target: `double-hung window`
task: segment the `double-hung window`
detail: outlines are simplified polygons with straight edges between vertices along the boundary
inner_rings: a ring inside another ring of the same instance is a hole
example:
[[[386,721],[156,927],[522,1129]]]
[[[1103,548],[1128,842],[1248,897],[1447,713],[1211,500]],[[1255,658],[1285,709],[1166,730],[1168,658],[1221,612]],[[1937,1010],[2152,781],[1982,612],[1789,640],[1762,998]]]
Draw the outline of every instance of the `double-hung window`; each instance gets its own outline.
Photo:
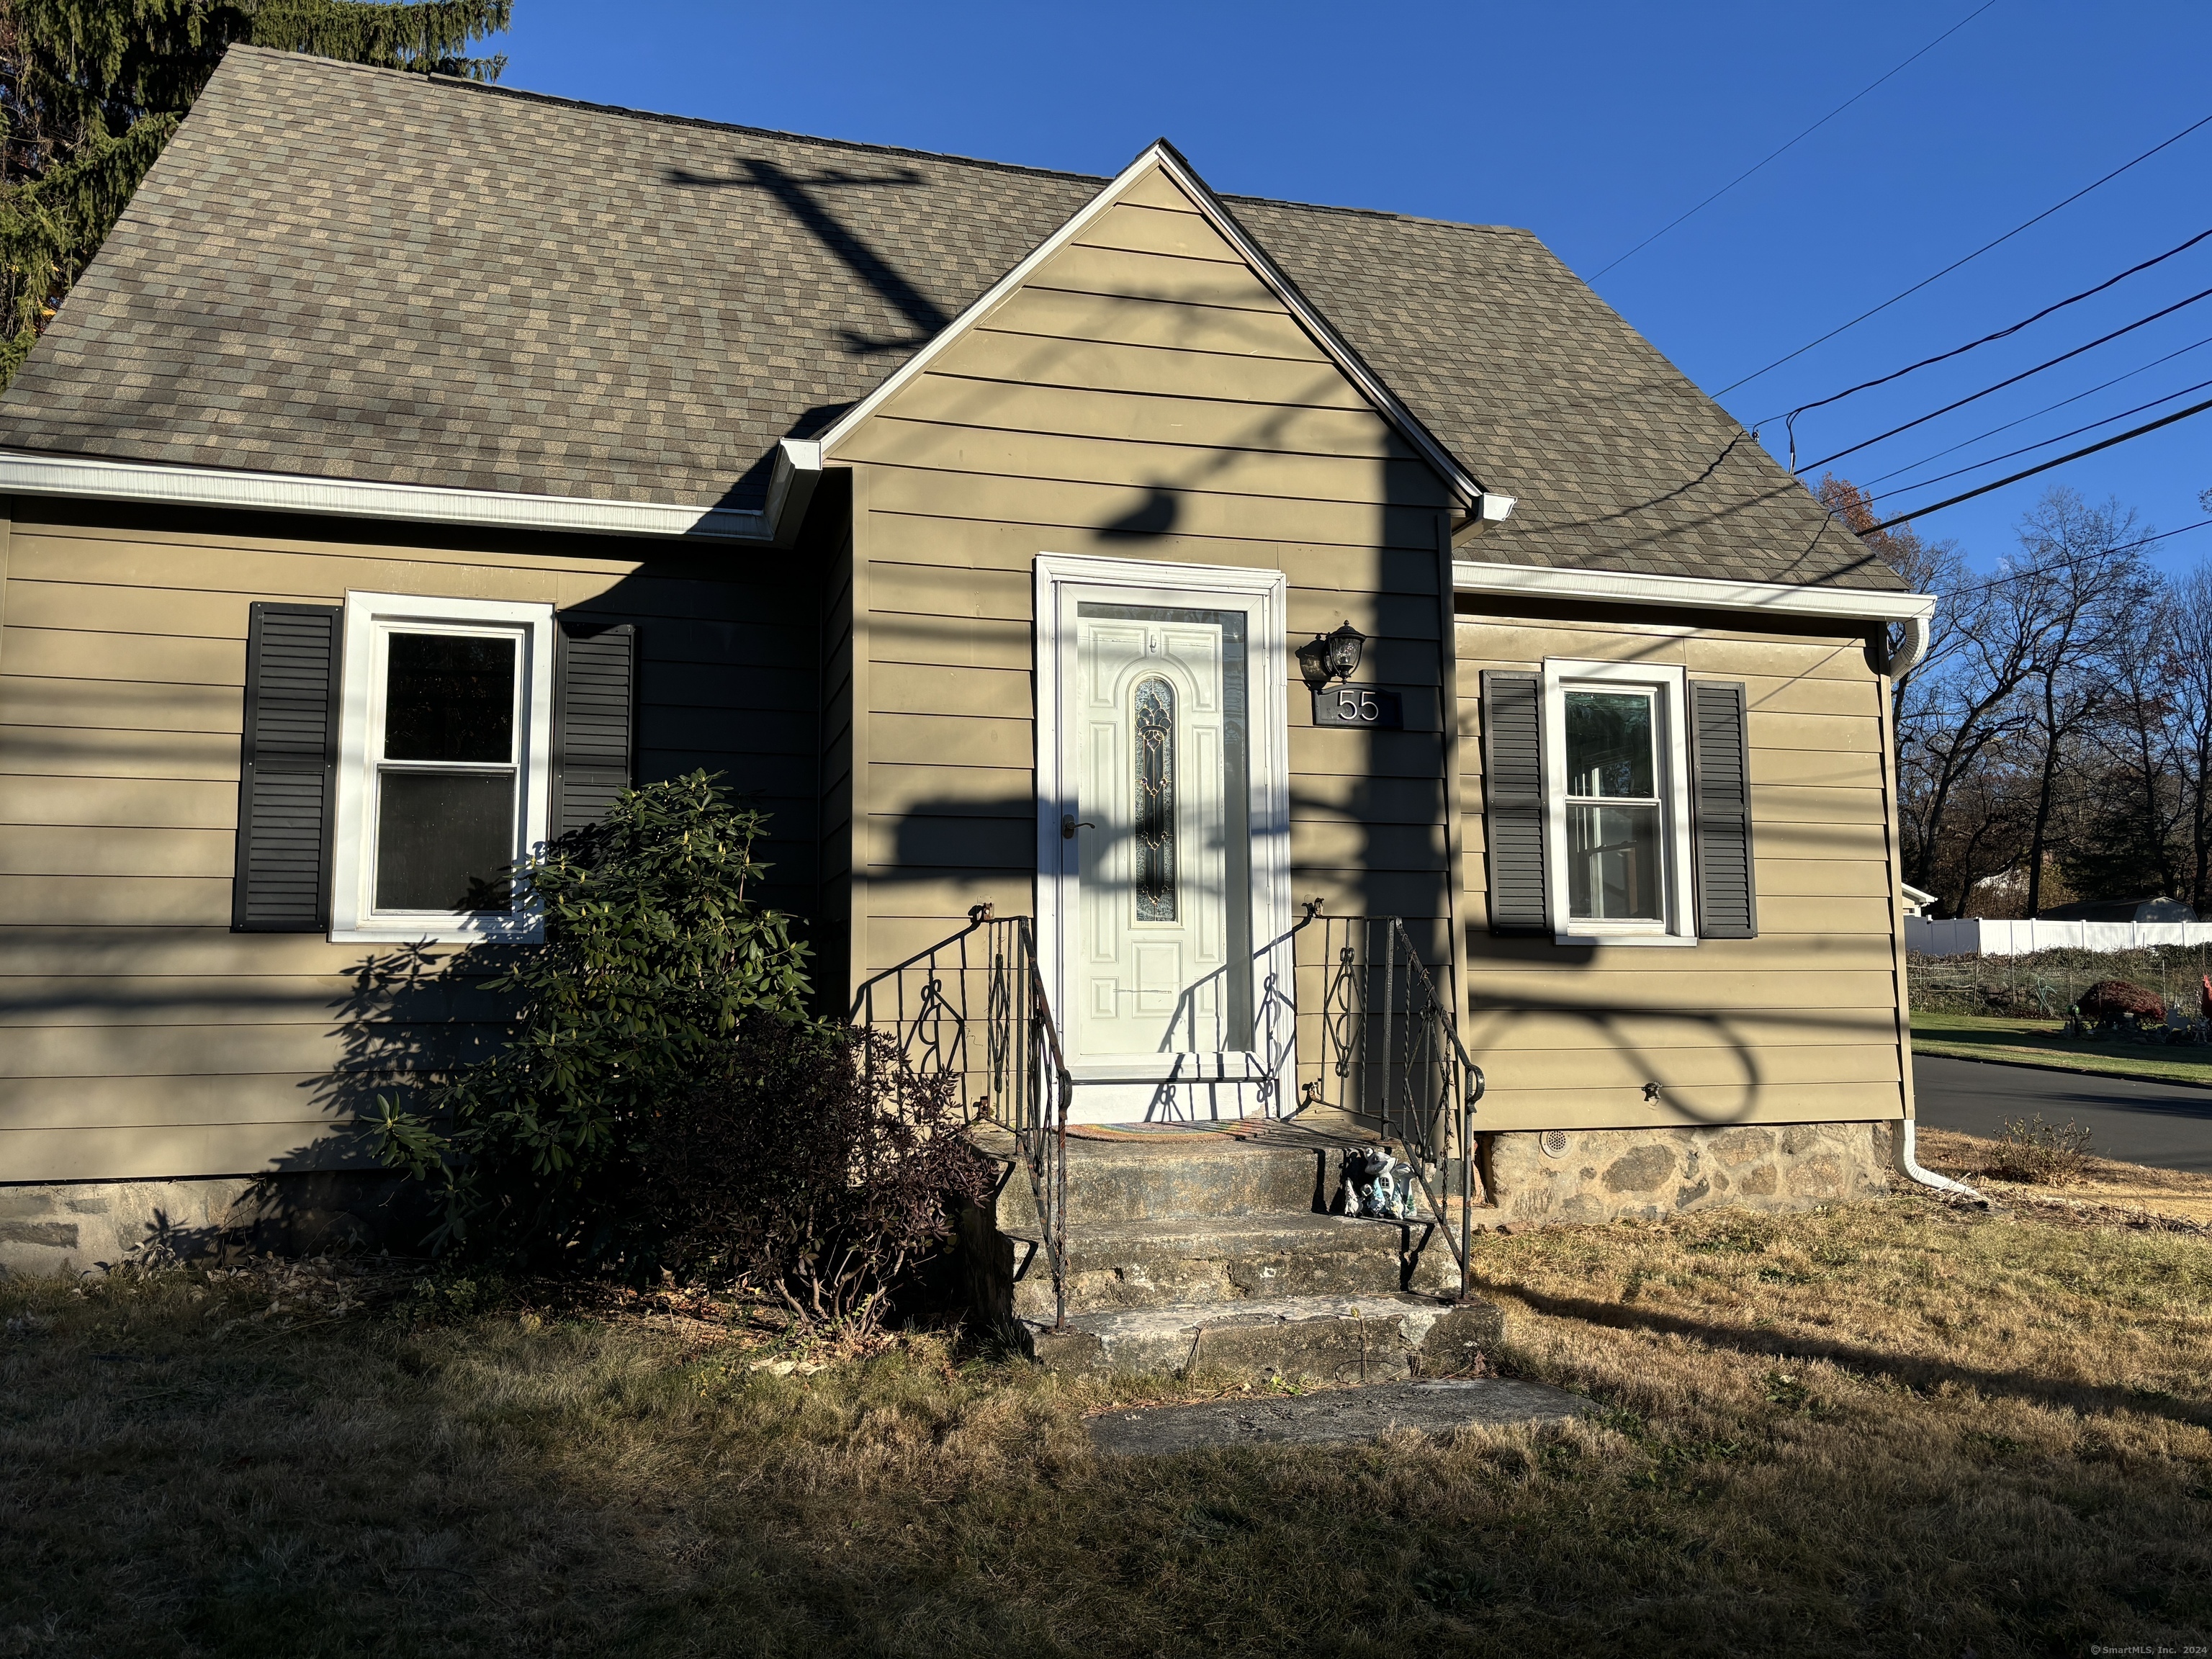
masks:
[[[331,917],[333,939],[404,940],[536,939],[541,921],[528,896],[507,879],[507,866],[547,839],[555,625],[550,605],[350,592],[346,602]]]
[[[1550,915],[1560,938],[1653,944],[1695,942],[1683,675],[1679,669],[1554,660],[1545,664],[1544,756]]]

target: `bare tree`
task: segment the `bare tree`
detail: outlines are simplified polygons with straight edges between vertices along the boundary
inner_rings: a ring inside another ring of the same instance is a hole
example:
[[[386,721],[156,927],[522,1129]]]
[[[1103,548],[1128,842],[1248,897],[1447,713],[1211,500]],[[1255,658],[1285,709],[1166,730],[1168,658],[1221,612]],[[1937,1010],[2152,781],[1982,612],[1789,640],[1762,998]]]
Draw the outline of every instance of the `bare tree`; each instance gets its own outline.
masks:
[[[1996,771],[2017,769],[2010,752],[2027,724],[2024,692],[2037,672],[2045,623],[2037,590],[2002,570],[1996,580],[1959,585],[1947,600],[1947,655],[1934,671],[1917,673],[1900,705],[1898,746],[1907,880],[1943,897],[1947,915],[1963,915],[1975,880],[2015,863],[2016,852],[1994,869],[1976,869],[1994,847],[2011,842],[2001,830],[2014,818],[2012,789],[1996,787]],[[1955,858],[1952,842],[1963,829],[1970,836],[1969,857]]]
[[[1814,492],[1824,507],[1903,580],[1911,592],[1943,596],[1966,586],[1970,580],[1962,552],[1955,541],[1926,542],[1911,526],[1877,532],[1871,529],[1879,520],[1873,498],[1848,480],[1832,473],[1823,477]],[[1939,680],[1960,643],[1954,611],[1939,604],[1923,648],[1917,660],[1892,681],[1893,711],[1901,720],[1911,687]],[[1903,645],[1901,625],[1893,625],[1888,641],[1888,659],[1896,660]]]
[[[2053,488],[2021,523],[2021,555],[2005,568],[2023,613],[2035,617],[2027,730],[2035,745],[2038,787],[2033,822],[2027,850],[2029,915],[2040,909],[2045,854],[2052,850],[2054,821],[2062,806],[2061,783],[2081,775],[2078,750],[2096,722],[2106,716],[2112,702],[2111,664],[2155,589],[2142,562],[2137,514],[2112,501],[2093,508],[2074,490]]]
[[[2182,798],[2181,833],[2185,842],[2187,897],[2201,915],[2212,912],[2212,563],[2203,564],[2176,584],[2167,614],[2167,690],[2171,703],[2171,757]]]
[[[2089,722],[2081,755],[2083,793],[2066,868],[2080,886],[2092,894],[2137,896],[2148,890],[2178,896],[2188,890],[2179,832],[2191,811],[2186,683],[2190,672],[2179,638],[2181,602],[2178,593],[2159,582],[2113,642],[2101,665],[2104,682],[2103,716]]]

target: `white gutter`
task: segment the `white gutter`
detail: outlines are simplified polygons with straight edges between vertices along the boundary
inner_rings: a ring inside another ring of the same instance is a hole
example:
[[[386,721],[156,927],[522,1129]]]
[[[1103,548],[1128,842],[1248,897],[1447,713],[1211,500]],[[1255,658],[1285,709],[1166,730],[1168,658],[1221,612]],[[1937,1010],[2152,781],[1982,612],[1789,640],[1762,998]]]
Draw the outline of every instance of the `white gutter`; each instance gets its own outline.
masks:
[[[799,485],[787,455],[780,452],[768,512],[465,489],[0,451],[0,494],[114,500],[199,507],[643,537],[761,543],[775,538],[778,514],[802,515],[812,482]]]
[[[1938,600],[1936,595],[1868,590],[1455,561],[1453,578],[1456,592],[1766,612],[1856,620],[1918,622],[1921,639]]]

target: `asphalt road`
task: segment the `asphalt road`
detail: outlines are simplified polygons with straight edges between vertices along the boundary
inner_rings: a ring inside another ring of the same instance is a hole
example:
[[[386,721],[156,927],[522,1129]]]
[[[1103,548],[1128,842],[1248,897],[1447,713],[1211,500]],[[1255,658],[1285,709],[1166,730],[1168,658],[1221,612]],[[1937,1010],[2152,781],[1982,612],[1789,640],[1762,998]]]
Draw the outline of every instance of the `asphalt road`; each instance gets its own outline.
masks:
[[[1923,1125],[1995,1138],[2002,1133],[2005,1120],[2040,1115],[2049,1122],[2075,1121],[2092,1131],[2092,1152],[2123,1161],[2212,1174],[2212,1090],[1918,1054],[1913,1061],[1918,1119]]]

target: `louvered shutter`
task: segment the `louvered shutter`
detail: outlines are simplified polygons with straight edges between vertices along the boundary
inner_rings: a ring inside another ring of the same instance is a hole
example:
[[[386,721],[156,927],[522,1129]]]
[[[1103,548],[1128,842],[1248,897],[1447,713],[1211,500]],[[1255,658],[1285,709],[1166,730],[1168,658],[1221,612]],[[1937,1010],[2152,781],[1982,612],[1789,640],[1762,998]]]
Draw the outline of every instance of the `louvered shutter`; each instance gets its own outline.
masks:
[[[1745,686],[1741,684],[1698,681],[1689,684],[1693,781],[1692,852],[1696,872],[1698,933],[1705,939],[1748,939],[1757,934],[1749,793]]]
[[[242,762],[234,886],[233,929],[252,932],[323,932],[329,927],[331,838],[334,811],[342,646],[341,608],[256,603],[250,607]]]
[[[1493,933],[1542,933],[1550,932],[1547,906],[1545,812],[1541,736],[1541,680],[1539,675],[1486,670],[1481,678],[1490,915]]]
[[[637,637],[635,625],[563,617],[559,619],[555,712],[552,833],[556,836],[600,820],[618,793],[634,782],[634,714]]]

